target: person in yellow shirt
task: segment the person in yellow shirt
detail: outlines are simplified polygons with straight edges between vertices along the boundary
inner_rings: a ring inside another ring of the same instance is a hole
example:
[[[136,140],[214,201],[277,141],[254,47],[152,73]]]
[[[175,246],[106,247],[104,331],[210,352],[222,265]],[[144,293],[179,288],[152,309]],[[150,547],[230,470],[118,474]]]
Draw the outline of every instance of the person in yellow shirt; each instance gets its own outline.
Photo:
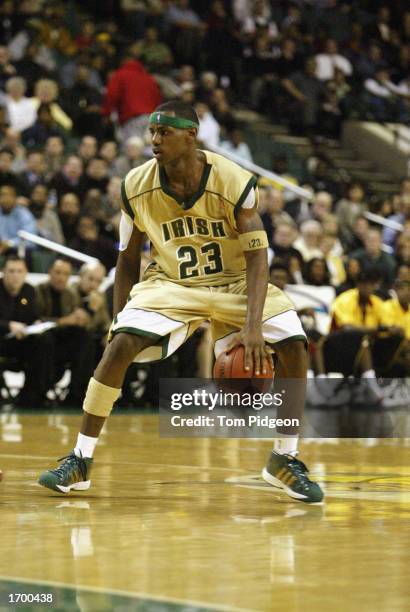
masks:
[[[403,331],[396,326],[387,325],[385,306],[384,302],[379,298],[375,294],[380,278],[377,271],[370,270],[360,273],[356,288],[345,291],[336,298],[331,309],[332,318],[331,325],[331,332],[318,348],[316,359],[318,373],[320,377],[324,377],[327,372],[340,372],[346,377],[353,375],[360,375],[365,382],[367,387],[366,402],[383,405],[384,395],[377,382],[376,371],[380,374],[388,370],[403,339]]]

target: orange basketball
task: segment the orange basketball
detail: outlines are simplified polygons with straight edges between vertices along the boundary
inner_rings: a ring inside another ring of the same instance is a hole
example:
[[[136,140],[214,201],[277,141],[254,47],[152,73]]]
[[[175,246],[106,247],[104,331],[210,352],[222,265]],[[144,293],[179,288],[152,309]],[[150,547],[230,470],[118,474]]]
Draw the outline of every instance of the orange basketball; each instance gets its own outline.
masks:
[[[220,385],[226,388],[228,386],[223,382],[227,379],[247,379],[246,385],[251,387],[255,390],[263,393],[269,391],[273,377],[273,369],[272,360],[269,358],[268,368],[265,374],[261,373],[257,375],[254,372],[245,370],[244,365],[244,345],[239,345],[227,353],[223,351],[216,359],[213,372],[214,378]],[[233,382],[229,387],[243,387],[238,383]]]

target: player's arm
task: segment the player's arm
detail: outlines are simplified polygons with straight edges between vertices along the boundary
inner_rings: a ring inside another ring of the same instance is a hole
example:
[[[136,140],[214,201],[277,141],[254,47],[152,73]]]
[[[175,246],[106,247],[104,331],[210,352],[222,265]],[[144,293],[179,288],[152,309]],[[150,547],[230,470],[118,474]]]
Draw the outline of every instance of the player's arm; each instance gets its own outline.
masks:
[[[235,337],[229,348],[238,344],[243,344],[245,349],[245,368],[252,370],[257,374],[266,371],[266,361],[269,357],[269,351],[265,344],[262,332],[262,319],[268,284],[267,240],[262,221],[255,206],[251,208],[240,208],[236,218],[236,222],[240,240],[243,247],[246,264],[247,302],[247,313],[244,326],[240,333]]]
[[[114,285],[114,292],[113,311],[114,317],[124,308],[129,294],[134,284],[138,282],[139,278],[141,259],[141,252],[143,243],[144,235],[136,226],[126,210],[124,205],[122,205],[122,215],[120,223],[120,249],[117,261]]]

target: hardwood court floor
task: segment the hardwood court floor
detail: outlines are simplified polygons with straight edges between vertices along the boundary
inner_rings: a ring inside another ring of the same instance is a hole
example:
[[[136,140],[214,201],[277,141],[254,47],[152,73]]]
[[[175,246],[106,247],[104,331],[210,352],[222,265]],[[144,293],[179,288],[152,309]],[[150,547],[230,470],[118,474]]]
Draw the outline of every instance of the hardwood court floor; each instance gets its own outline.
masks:
[[[237,610],[326,612],[330,611],[397,612],[410,610],[410,473],[408,440],[318,441],[301,443],[301,456],[327,492],[326,504],[313,507],[293,501],[261,483],[257,476],[270,448],[269,440],[159,439],[155,415],[114,415],[109,422],[98,449],[91,491],[63,496],[37,486],[36,477],[72,447],[79,421],[76,415],[1,415],[0,419],[0,466],[5,474],[0,484],[1,532],[0,577],[0,610],[7,610],[7,594],[15,592],[53,592],[54,606],[29,608],[92,611],[115,610]]]

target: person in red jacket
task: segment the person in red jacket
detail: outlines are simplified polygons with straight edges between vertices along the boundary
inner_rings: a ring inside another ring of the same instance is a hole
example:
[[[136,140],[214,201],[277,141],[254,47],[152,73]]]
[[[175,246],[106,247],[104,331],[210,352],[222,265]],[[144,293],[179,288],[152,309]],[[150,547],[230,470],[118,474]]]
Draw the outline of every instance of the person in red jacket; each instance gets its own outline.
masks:
[[[112,75],[108,83],[102,110],[103,116],[108,117],[115,111],[118,115],[118,119],[121,129],[121,137],[124,142],[131,136],[143,136],[148,125],[149,117],[152,112],[162,101],[161,93],[155,80],[145,69],[142,63],[135,59],[129,52],[123,56],[121,65]]]

